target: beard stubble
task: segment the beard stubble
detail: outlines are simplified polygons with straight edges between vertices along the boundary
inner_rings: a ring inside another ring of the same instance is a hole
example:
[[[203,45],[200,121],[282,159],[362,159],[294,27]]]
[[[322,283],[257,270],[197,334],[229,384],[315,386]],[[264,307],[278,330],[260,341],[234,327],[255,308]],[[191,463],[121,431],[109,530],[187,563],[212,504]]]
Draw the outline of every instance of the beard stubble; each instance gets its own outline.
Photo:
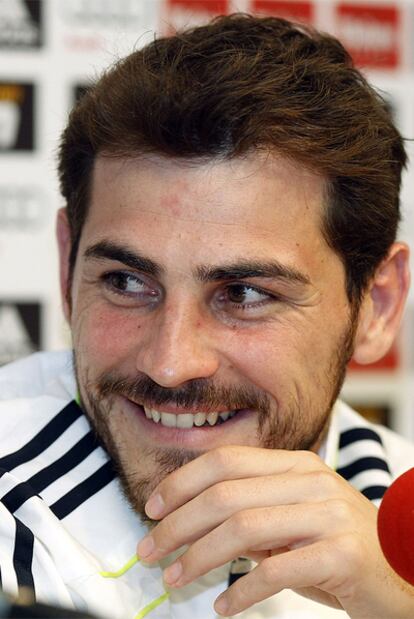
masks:
[[[302,403],[293,397],[285,411],[279,410],[272,414],[270,400],[267,394],[251,387],[225,387],[214,384],[210,379],[196,379],[177,389],[169,389],[162,387],[144,375],[132,380],[109,373],[103,373],[93,385],[87,382],[83,390],[74,351],[74,366],[82,407],[89,419],[98,439],[111,458],[119,478],[124,495],[134,511],[148,524],[152,524],[145,513],[145,505],[151,493],[164,478],[175,470],[201,455],[200,451],[177,448],[157,448],[145,447],[144,458],[152,460],[156,474],[147,475],[139,469],[139,453],[134,464],[122,444],[112,432],[109,419],[114,396],[121,395],[136,401],[142,401],[154,408],[168,402],[184,408],[198,405],[212,409],[225,405],[227,410],[248,408],[258,411],[258,434],[260,446],[268,449],[309,450],[320,444],[328,430],[331,411],[341,389],[345,377],[347,365],[352,355],[357,324],[358,309],[354,308],[346,328],[332,354],[325,373],[324,398],[324,407],[314,415],[306,415],[305,421]]]

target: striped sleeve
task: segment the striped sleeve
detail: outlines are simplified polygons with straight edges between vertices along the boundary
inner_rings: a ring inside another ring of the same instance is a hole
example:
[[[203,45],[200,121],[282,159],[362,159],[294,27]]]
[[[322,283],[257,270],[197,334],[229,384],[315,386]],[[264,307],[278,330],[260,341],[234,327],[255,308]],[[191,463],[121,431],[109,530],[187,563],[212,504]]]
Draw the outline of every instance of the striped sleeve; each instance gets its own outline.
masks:
[[[25,480],[4,492],[2,500],[11,513],[15,513],[31,496],[40,495],[58,519],[64,519],[106,486],[115,478],[116,472],[112,463],[100,445],[76,402],[72,400],[61,410],[25,444],[13,452],[0,458],[0,470],[8,471]]]
[[[26,588],[35,589],[32,571],[32,567],[34,540],[33,532],[17,517],[8,509],[7,504],[2,500],[12,487],[19,485],[19,481],[7,472],[1,469],[0,488],[1,501],[0,506],[0,566],[2,574],[2,587],[9,594],[14,596],[18,594],[21,588]]]
[[[340,435],[337,473],[349,482],[367,498],[378,506],[385,492],[391,483],[391,477],[386,455],[380,435],[371,427],[360,425],[360,426],[345,429]]]
[[[17,597],[23,587],[33,590],[35,600],[57,606],[72,608],[80,602],[73,598],[72,582],[89,576],[96,571],[95,561],[79,543],[62,521],[84,506],[88,509],[94,496],[111,483],[116,474],[111,461],[100,445],[78,405],[72,400],[44,424],[36,427],[26,443],[18,445],[14,450],[0,458],[0,570],[3,590],[13,597]]]
[[[2,578],[2,589],[11,596],[18,596],[18,580],[14,564],[14,557],[16,545],[16,521],[14,517],[5,507],[1,502],[0,505],[0,567]]]
[[[32,590],[35,598],[54,605],[73,607],[72,599],[61,577],[45,542],[54,524],[52,513],[49,519],[45,518],[48,510],[43,501],[34,492],[30,492],[29,486],[7,472],[1,471],[0,487],[0,568],[2,579],[2,589],[13,598],[20,594],[22,588],[28,588]],[[18,509],[13,513],[8,504],[7,497],[15,488],[24,489],[26,500],[23,509]]]

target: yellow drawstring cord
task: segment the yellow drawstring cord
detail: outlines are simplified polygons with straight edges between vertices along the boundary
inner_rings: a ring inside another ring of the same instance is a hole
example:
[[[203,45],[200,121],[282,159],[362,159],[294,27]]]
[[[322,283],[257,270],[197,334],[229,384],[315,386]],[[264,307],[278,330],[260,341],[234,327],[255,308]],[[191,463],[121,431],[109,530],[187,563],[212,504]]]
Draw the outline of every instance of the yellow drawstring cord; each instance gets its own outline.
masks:
[[[140,560],[137,555],[134,555],[125,565],[117,571],[115,572],[104,571],[100,572],[100,575],[105,578],[117,578],[121,576],[125,573],[134,565]]]
[[[121,568],[115,572],[103,571],[98,573],[103,577],[106,578],[118,578],[124,574],[138,562],[141,560],[136,554]],[[166,592],[148,604],[133,618],[136,619],[143,619],[154,609],[160,605],[167,600],[170,594]]]
[[[147,616],[150,612],[161,604],[168,599],[169,595],[168,591],[158,598],[153,601],[144,607],[134,618],[135,619],[142,619]]]

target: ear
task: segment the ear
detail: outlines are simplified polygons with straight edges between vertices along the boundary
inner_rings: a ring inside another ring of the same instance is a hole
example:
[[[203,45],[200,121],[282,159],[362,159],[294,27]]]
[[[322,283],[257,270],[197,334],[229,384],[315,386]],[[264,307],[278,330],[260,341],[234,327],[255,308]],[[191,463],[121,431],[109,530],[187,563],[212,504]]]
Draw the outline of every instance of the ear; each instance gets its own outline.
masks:
[[[59,254],[60,287],[61,291],[62,306],[66,320],[70,322],[71,309],[70,305],[70,279],[69,260],[71,245],[70,229],[67,217],[67,212],[66,208],[58,209],[56,225],[56,232]]]
[[[375,362],[382,358],[389,350],[398,332],[409,287],[410,280],[409,265],[409,249],[405,243],[398,242],[392,245],[387,256],[379,266],[364,297],[359,314],[359,322],[355,339],[355,344],[353,357],[359,364],[366,364]]]

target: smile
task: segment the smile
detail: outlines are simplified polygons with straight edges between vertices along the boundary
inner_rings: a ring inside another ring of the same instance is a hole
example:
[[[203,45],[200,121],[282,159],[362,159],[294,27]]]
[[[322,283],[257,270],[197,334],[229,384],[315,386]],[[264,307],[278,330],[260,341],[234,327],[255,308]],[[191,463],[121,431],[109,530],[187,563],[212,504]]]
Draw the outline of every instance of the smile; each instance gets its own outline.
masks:
[[[178,414],[160,411],[155,409],[143,406],[146,418],[167,427],[171,428],[190,429],[194,426],[198,427],[219,425],[236,415],[237,411],[230,411],[212,412],[180,413]]]

